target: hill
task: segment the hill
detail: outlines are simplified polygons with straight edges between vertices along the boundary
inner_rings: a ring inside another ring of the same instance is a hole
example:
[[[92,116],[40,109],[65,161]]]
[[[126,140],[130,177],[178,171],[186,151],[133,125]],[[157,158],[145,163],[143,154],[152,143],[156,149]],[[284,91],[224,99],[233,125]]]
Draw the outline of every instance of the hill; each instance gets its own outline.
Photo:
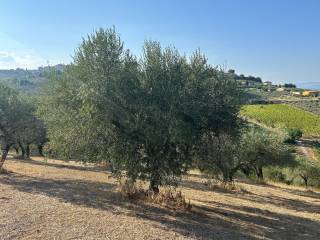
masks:
[[[17,69],[4,70],[0,70],[0,82],[9,86],[21,92],[26,93],[33,93],[37,92],[41,85],[47,81],[49,76],[50,72],[54,70],[60,73],[64,70],[65,66],[66,65],[60,64],[54,66],[40,67],[37,69],[30,70],[17,68]]]
[[[241,115],[254,119],[268,126],[269,127],[273,127],[285,129],[285,130],[297,128],[303,131],[305,137],[320,137],[320,117],[314,114],[292,106],[284,104],[269,104],[267,105],[247,105],[243,107],[241,111]]]

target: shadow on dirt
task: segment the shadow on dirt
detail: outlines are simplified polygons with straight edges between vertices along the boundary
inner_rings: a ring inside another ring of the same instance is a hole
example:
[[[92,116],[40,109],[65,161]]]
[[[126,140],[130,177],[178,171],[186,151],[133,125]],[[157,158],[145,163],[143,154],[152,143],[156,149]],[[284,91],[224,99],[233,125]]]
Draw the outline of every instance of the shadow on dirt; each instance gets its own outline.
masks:
[[[0,176],[0,184],[8,185],[20,191],[35,194],[40,194],[55,198],[61,201],[112,212],[117,215],[124,214],[137,217],[159,223],[165,228],[169,228],[188,237],[194,237],[198,239],[256,239],[260,238],[277,239],[318,239],[320,232],[320,222],[312,221],[304,218],[274,213],[269,211],[243,206],[241,207],[218,203],[211,201],[198,205],[194,205],[192,212],[178,212],[140,202],[130,201],[124,198],[115,190],[116,186],[115,184],[78,180],[52,179],[24,176],[26,175],[12,174]],[[275,201],[275,204],[281,204],[290,206],[298,211],[316,211],[315,206],[304,203],[291,202],[287,199],[275,198],[257,198],[257,196],[245,194],[239,196],[238,193],[235,199],[242,196],[250,198],[250,201],[259,201],[262,203],[265,201]]]
[[[82,171],[101,172],[110,172],[110,170],[106,168],[104,168],[97,166],[84,166],[78,165],[80,166],[72,165],[68,165],[61,163],[62,164],[57,163],[47,162],[43,160],[43,161],[34,160],[30,159],[20,159],[18,160],[14,159],[10,161],[21,162],[27,164],[42,166],[54,167],[55,168],[63,169],[78,170]],[[68,161],[64,161],[67,163],[68,163]]]

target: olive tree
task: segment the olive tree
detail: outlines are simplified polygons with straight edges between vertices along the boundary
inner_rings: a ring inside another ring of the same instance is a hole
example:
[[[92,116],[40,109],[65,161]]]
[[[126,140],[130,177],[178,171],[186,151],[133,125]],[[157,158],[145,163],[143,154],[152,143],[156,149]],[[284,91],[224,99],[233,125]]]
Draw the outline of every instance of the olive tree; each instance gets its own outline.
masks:
[[[37,106],[35,99],[29,96],[20,96],[19,110],[21,117],[21,121],[19,125],[19,129],[16,134],[16,143],[22,151],[22,158],[30,158],[30,147],[33,143],[39,150],[39,154],[42,155],[42,148],[47,140],[46,135],[46,130],[42,121],[35,115]]]
[[[67,68],[62,76],[52,79],[44,93],[38,113],[44,120],[48,128],[49,146],[54,151],[59,152],[69,157],[79,158],[86,161],[111,161],[114,173],[120,175],[124,172],[129,179],[133,181],[141,179],[150,181],[150,188],[157,193],[161,185],[174,181],[187,168],[191,141],[191,135],[183,111],[183,107],[185,95],[184,88],[187,78],[187,60],[174,49],[161,49],[160,43],[152,42],[145,43],[143,58],[139,61],[127,51],[123,49],[123,44],[114,29],[100,29],[85,40],[75,54],[73,64]]]
[[[320,164],[316,162],[311,161],[305,158],[301,158],[301,157],[297,159],[297,165],[294,169],[295,174],[300,177],[303,181],[306,188],[308,188],[309,185],[320,186]]]
[[[263,168],[269,166],[286,166],[290,167],[295,165],[294,157],[290,150],[283,142],[283,137],[280,136],[274,133],[269,132],[266,130],[256,127],[251,127],[242,134],[241,141],[239,146],[241,163],[244,169],[252,169],[256,175],[259,179],[263,179]]]
[[[122,41],[114,29],[100,29],[83,41],[81,45],[76,51],[73,62],[61,76],[53,76],[42,96],[38,113],[45,122],[50,140],[48,146],[51,152],[86,161],[107,161],[111,163],[115,174],[119,176],[123,174],[131,181],[142,179],[150,182],[150,189],[157,193],[161,185],[176,183],[178,179],[190,166],[193,155],[208,136],[234,132],[237,125],[237,115],[239,108],[238,100],[240,93],[236,83],[228,74],[209,65],[206,58],[198,51],[189,59],[173,48],[162,48],[158,42],[148,41],[144,44],[142,57],[138,59],[124,49]]]
[[[19,123],[20,119],[18,108],[19,110],[19,101],[17,92],[1,84],[0,85],[0,137],[1,151],[0,168],[0,172],[6,159],[8,152],[10,148],[16,141],[16,134],[18,130]]]

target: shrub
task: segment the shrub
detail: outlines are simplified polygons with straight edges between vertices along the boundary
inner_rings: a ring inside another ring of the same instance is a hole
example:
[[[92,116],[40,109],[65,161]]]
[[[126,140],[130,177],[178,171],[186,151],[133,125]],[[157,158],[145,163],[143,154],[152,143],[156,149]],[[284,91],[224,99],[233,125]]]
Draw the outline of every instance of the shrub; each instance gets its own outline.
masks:
[[[294,143],[299,139],[302,137],[303,133],[304,132],[300,129],[294,128],[296,129],[289,129],[287,133],[287,138],[285,140],[286,143]]]

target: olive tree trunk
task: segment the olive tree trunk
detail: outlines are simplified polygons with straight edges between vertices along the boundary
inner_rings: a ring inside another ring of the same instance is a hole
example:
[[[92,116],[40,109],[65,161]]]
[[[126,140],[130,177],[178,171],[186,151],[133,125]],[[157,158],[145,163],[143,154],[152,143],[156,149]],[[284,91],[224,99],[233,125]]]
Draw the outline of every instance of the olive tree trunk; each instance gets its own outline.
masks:
[[[0,168],[0,173],[2,170],[2,168],[5,161],[7,157],[10,147],[10,145],[6,145],[2,147],[4,148],[2,149],[1,150]]]
[[[19,142],[19,146],[21,150],[21,156],[24,160],[26,152],[26,151],[22,144]]]
[[[159,174],[155,171],[151,174],[150,179],[150,184],[149,188],[154,194],[158,194],[160,192],[159,188],[160,184],[160,179]]]
[[[26,158],[29,159],[30,159],[30,146],[31,145],[27,144],[26,149]]]
[[[39,155],[43,157],[44,156],[43,151],[43,145],[38,145],[38,149]]]
[[[258,167],[257,170],[257,177],[261,180],[263,180],[264,176],[263,175],[263,171],[262,167]]]

